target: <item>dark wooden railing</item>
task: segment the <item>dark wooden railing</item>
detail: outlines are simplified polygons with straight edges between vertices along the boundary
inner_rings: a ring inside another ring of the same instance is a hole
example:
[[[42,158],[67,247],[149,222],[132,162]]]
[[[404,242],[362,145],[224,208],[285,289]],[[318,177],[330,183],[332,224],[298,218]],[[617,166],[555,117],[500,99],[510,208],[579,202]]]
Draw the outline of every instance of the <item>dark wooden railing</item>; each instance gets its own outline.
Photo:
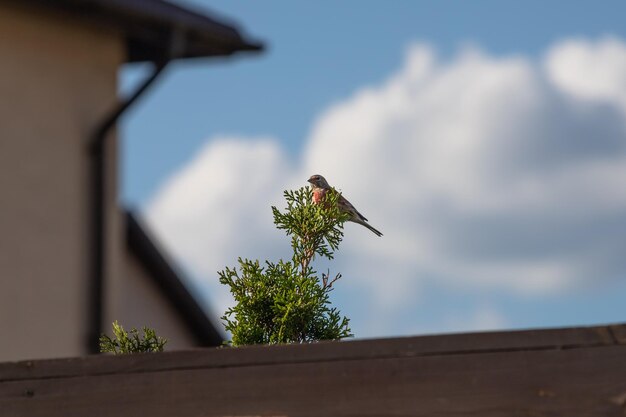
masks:
[[[595,327],[463,334],[262,347],[208,349],[127,356],[95,356],[67,359],[27,361],[0,364],[0,417],[99,417],[137,416],[142,417],[279,416],[555,416],[626,416],[626,325]]]

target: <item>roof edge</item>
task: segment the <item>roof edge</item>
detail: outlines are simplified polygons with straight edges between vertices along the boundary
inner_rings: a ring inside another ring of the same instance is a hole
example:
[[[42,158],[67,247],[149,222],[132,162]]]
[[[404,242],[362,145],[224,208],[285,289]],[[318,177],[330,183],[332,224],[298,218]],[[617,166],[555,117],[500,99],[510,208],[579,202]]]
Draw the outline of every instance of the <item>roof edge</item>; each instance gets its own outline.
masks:
[[[166,60],[220,56],[228,56],[238,52],[259,52],[264,50],[265,46],[262,42],[242,35],[239,28],[221,21],[207,12],[199,12],[165,0],[11,0],[12,4],[44,10],[73,19],[80,20],[101,28],[118,30],[123,34],[127,47],[126,62],[161,62]]]
[[[170,303],[173,308],[177,311],[192,333],[199,346],[220,346],[226,338],[216,327],[184,284],[180,276],[170,264],[148,235],[134,214],[130,211],[125,211],[126,229],[126,241],[128,249],[139,260],[163,295]]]

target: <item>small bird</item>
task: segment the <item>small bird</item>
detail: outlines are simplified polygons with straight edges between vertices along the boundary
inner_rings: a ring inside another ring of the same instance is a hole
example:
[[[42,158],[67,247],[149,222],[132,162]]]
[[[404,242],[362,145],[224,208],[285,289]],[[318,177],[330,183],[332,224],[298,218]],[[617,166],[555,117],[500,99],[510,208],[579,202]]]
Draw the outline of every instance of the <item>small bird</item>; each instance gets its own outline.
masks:
[[[341,211],[350,215],[349,221],[351,221],[366,227],[378,236],[382,236],[382,233],[367,223],[367,218],[360,214],[350,202],[341,195],[340,195],[338,203],[339,208]],[[330,186],[324,177],[316,174],[311,176],[307,181],[313,185],[313,203],[316,204],[320,203],[324,198],[326,194],[331,188]]]

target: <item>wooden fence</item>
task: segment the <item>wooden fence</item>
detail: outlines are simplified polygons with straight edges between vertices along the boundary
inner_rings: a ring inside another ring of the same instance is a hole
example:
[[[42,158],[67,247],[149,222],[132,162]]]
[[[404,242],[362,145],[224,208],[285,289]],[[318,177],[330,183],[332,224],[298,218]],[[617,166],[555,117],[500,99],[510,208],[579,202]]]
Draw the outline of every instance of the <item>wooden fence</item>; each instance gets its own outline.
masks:
[[[30,361],[0,364],[0,417],[99,417],[136,416],[140,417],[279,416],[565,416],[626,416],[626,325],[597,327],[465,334],[262,347],[209,349],[126,356],[95,356],[67,359]]]

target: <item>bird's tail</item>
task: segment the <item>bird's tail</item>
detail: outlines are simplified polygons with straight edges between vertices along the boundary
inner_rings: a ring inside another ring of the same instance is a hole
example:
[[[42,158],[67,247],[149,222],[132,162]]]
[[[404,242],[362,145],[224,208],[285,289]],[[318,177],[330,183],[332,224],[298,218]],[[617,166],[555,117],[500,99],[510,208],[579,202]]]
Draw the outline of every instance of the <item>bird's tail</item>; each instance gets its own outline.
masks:
[[[364,226],[370,230],[379,237],[383,235],[383,234],[368,223],[367,222],[357,218],[357,219],[352,220],[356,223],[360,224]]]

